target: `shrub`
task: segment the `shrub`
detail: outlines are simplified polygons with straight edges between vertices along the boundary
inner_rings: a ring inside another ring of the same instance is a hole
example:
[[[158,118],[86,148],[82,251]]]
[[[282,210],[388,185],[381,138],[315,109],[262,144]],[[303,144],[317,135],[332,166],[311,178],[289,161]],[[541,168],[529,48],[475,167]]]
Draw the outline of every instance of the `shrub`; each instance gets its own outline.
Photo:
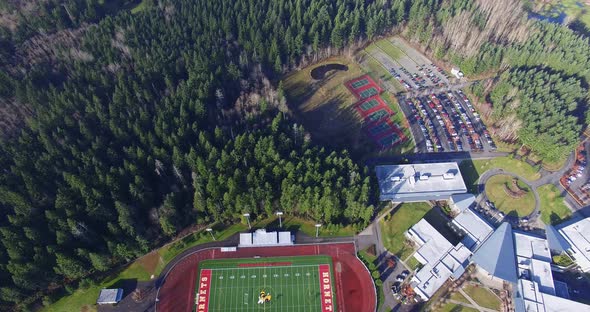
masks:
[[[379,278],[381,274],[377,271],[373,271],[371,274],[374,279],[379,279]]]

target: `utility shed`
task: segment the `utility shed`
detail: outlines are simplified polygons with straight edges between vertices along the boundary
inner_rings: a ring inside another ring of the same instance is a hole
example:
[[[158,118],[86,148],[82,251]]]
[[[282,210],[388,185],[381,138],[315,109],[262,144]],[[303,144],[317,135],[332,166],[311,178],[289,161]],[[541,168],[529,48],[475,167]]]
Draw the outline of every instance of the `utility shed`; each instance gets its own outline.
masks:
[[[99,305],[110,304],[115,304],[121,301],[121,300],[123,296],[123,289],[117,288],[119,289],[102,289],[99,294],[99,296],[97,300],[97,304]]]

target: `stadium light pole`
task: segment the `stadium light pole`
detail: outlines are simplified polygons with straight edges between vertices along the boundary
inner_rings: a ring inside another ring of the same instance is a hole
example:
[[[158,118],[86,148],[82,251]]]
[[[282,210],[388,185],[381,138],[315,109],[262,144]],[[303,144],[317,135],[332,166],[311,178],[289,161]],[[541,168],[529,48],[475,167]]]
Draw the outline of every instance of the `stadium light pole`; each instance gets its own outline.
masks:
[[[211,228],[207,228],[206,231],[210,233],[214,241],[216,240],[216,239],[212,232],[213,232],[213,229]]]
[[[316,239],[319,235],[319,228],[323,225],[319,224],[315,224],[316,230]]]
[[[249,229],[251,229],[251,226],[249,218],[250,218],[250,214],[248,213],[244,213],[243,216],[247,218],[247,222],[248,222]]]
[[[279,212],[281,211],[277,212],[276,211],[276,215],[279,217],[280,227],[281,229],[282,227],[282,221],[281,217],[283,214],[283,212]]]

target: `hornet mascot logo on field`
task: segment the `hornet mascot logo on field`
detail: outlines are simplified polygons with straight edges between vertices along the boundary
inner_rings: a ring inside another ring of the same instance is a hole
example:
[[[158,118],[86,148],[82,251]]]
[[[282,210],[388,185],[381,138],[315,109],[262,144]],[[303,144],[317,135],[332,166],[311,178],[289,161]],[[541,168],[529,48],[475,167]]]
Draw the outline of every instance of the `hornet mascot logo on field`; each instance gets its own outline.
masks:
[[[272,297],[270,293],[266,293],[263,289],[260,293],[258,301],[258,304],[263,304],[271,301]]]

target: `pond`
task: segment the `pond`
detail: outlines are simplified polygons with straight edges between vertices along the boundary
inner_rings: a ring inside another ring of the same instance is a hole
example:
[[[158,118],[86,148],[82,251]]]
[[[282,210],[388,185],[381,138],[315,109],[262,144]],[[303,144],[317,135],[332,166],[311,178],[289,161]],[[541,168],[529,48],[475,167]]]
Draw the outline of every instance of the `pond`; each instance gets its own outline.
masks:
[[[327,64],[319,66],[311,70],[311,77],[316,80],[320,80],[324,79],[327,73],[333,70],[342,71],[348,71],[348,66],[342,64],[334,63],[329,63],[331,64]]]

